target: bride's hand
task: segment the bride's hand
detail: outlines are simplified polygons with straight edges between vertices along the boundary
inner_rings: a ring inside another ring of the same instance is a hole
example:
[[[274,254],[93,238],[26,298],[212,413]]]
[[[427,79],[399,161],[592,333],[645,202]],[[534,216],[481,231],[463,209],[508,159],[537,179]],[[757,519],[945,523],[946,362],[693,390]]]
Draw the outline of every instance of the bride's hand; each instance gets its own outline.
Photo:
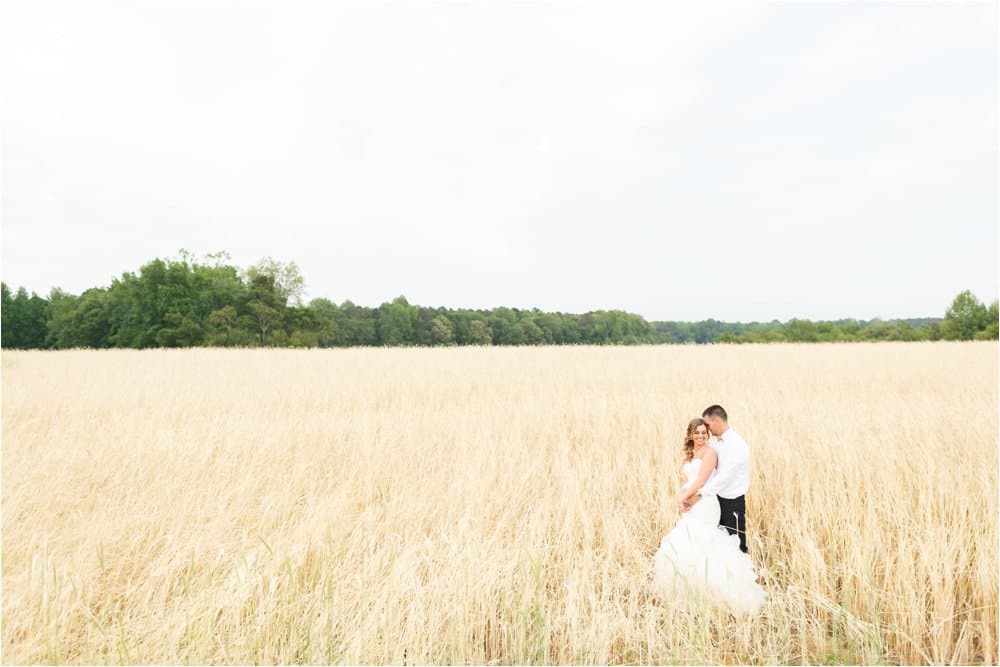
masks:
[[[677,503],[679,510],[683,513],[689,511],[695,503],[699,500],[699,496],[697,494],[689,496],[682,493],[677,495]]]
[[[690,507],[689,503],[683,498],[681,494],[678,494],[676,501],[678,509],[682,513],[687,511]]]

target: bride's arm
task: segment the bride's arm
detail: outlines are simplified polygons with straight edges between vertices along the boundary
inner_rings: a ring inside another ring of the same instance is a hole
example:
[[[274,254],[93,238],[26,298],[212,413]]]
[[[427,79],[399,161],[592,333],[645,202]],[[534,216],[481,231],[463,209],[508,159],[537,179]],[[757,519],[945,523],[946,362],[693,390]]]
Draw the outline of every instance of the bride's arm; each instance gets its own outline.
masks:
[[[699,474],[689,486],[682,487],[679,496],[679,502],[683,502],[696,494],[698,490],[702,488],[710,475],[717,465],[717,456],[714,450],[709,449],[702,458],[702,464],[699,469]]]

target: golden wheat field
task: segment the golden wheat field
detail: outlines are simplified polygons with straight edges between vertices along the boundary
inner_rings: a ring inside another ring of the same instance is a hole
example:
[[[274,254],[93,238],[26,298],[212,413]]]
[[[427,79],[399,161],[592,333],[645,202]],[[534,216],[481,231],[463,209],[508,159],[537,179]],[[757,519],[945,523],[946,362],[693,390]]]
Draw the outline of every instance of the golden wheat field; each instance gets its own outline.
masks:
[[[996,663],[998,656],[998,347],[995,342],[834,345],[2,352],[2,632],[3,663]],[[769,601],[755,617],[736,619],[721,609],[677,610],[648,592],[653,553],[678,516],[671,499],[680,484],[681,445],[687,421],[718,401],[751,446],[753,466],[747,502],[751,554],[760,566]]]

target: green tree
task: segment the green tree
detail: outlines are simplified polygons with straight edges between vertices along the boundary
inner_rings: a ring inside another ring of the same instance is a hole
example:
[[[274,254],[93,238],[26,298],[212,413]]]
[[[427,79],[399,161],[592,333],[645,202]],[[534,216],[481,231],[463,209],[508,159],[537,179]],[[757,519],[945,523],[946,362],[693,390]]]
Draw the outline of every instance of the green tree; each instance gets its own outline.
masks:
[[[108,337],[110,333],[110,327],[106,314],[107,291],[93,287],[83,293],[74,305],[74,309],[70,317],[69,327],[72,333],[69,337],[70,347],[104,348],[109,346]]]
[[[2,306],[0,328],[2,332],[0,339],[0,346],[7,348],[36,349],[46,347],[48,302],[34,293],[29,296],[27,290],[21,286],[13,297],[9,288],[0,282],[0,291],[2,291]]]
[[[453,328],[448,318],[443,315],[439,315],[430,322],[429,328],[429,337],[431,344],[436,346],[447,345],[452,345],[454,342]]]
[[[289,304],[296,306],[301,306],[301,299],[306,284],[295,262],[280,262],[269,257],[265,257],[246,270],[247,281],[253,284],[256,278],[263,276],[269,278],[281,300],[282,305]]]
[[[979,331],[986,329],[989,316],[988,309],[969,290],[965,290],[955,297],[951,305],[946,312],[943,328],[945,338],[951,340],[972,340]]]
[[[0,282],[0,296],[2,296],[2,305],[0,305],[0,347],[6,349],[10,349],[18,347],[18,333],[20,316],[19,305],[15,300],[8,286],[4,283]]]
[[[345,332],[347,317],[339,307],[329,299],[323,298],[314,298],[309,302],[309,307],[314,313],[319,325],[317,336],[318,345],[322,347],[329,347],[346,345]]]
[[[289,346],[289,337],[285,330],[280,328],[277,328],[270,331],[267,337],[267,345],[271,347],[285,347]]]
[[[257,301],[277,311],[281,311],[287,307],[287,300],[273,276],[265,274],[255,274],[250,276],[247,288],[247,294],[248,306],[250,301]]]
[[[513,309],[506,307],[498,307],[489,312],[487,319],[487,323],[491,329],[493,344],[504,345],[520,344],[519,339],[513,328],[518,320],[517,314]]]
[[[202,328],[192,319],[179,313],[169,313],[164,317],[168,326],[161,328],[156,335],[156,343],[162,347],[188,347],[198,345],[202,339]]]
[[[987,310],[986,322],[986,326],[975,335],[977,340],[996,340],[1000,339],[1000,313],[998,313],[998,301],[994,300]]]
[[[529,319],[522,319],[514,326],[519,344],[530,345],[537,345],[545,342],[545,335],[544,331]]]
[[[821,342],[835,342],[844,340],[845,336],[836,323],[830,322],[819,322],[816,326],[817,339]]]
[[[816,326],[812,321],[808,320],[791,319],[785,327],[785,334],[790,341],[797,342],[816,342],[820,336]]]
[[[319,347],[320,334],[325,333],[330,323],[311,307],[291,307],[284,310],[283,325],[285,331],[289,332],[289,344],[295,347]]]
[[[315,332],[309,331],[295,330],[289,338],[289,346],[299,348],[312,348],[319,347],[319,338]]]
[[[216,345],[230,345],[234,343],[234,331],[238,325],[239,314],[234,306],[229,305],[213,311],[208,318],[209,330],[208,343]]]
[[[483,320],[472,320],[468,326],[468,343],[474,345],[492,345],[492,332],[489,326]]]
[[[970,339],[999,340],[997,301],[986,307],[968,290],[956,296],[943,319],[809,321],[730,323],[710,319],[699,322],[646,322],[641,316],[619,310],[590,312],[581,315],[499,307],[489,311],[411,306],[402,296],[375,308],[360,307],[348,301],[339,306],[327,299],[313,299],[307,307],[300,304],[304,283],[296,265],[266,258],[244,272],[228,264],[229,255],[217,252],[200,261],[182,248],[178,258],[152,260],[133,273],[125,272],[107,288],[91,289],[77,297],[54,287],[47,299],[2,285],[2,346],[6,348],[129,347],[212,345],[288,345],[299,346],[496,344],[501,345],[603,343],[607,344],[817,341],[822,342],[852,341]]]
[[[1,344],[3,348],[11,348],[15,349],[27,347],[26,343],[29,313],[27,311],[28,295],[23,287],[18,289],[15,297],[6,284],[0,283],[0,291],[2,291],[2,311],[0,311],[2,334]]]
[[[58,288],[53,288],[50,292],[48,300],[46,346],[53,349],[61,349],[72,347],[74,334],[72,320],[73,313],[76,305],[77,297]]]
[[[259,299],[255,299],[247,304],[248,308],[254,319],[255,323],[260,335],[260,345],[266,345],[268,335],[280,321],[281,315],[277,308],[272,307]]]
[[[375,309],[370,309],[357,305],[346,299],[339,307],[344,316],[343,325],[341,335],[344,345],[353,346],[374,346],[380,344],[376,325],[379,311]]]
[[[400,296],[389,303],[384,303],[378,308],[377,327],[378,336],[380,344],[392,346],[411,345],[416,344],[416,327],[419,317],[418,309],[408,303],[404,296]]]

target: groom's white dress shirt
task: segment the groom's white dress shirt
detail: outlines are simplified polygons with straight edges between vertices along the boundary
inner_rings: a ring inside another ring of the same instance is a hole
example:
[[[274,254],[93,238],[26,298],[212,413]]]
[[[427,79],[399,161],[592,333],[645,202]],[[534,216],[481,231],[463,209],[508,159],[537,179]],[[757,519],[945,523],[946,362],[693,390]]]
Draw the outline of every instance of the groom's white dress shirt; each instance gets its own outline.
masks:
[[[729,499],[737,498],[746,493],[749,483],[749,449],[745,440],[737,433],[730,428],[725,431],[714,443],[709,443],[717,454],[718,460],[716,470],[700,490],[701,495],[707,495],[712,494]]]

